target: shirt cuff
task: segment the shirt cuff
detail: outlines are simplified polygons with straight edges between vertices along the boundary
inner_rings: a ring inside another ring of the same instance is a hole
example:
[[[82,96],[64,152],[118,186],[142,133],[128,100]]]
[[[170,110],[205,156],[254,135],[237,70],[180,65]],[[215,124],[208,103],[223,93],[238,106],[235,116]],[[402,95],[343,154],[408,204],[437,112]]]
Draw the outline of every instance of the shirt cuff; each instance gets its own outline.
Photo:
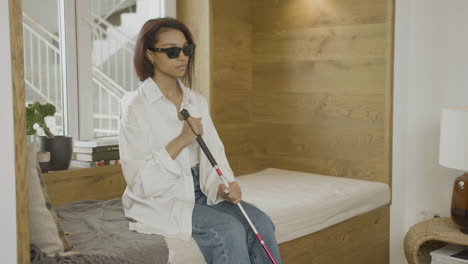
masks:
[[[211,187],[211,191],[209,192],[207,204],[211,206],[219,203],[225,201],[225,200],[218,192],[218,184],[221,184],[219,183],[217,184],[214,185],[216,186]]]

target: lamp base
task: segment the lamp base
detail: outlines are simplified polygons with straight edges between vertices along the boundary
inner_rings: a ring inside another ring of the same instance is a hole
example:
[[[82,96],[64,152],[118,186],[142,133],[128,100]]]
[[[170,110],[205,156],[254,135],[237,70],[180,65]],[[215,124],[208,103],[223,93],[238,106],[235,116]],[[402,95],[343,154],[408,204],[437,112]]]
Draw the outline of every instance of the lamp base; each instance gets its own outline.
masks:
[[[456,178],[454,184],[452,197],[451,214],[452,219],[456,224],[460,226],[460,231],[463,233],[468,235],[468,173],[463,173],[465,174]]]

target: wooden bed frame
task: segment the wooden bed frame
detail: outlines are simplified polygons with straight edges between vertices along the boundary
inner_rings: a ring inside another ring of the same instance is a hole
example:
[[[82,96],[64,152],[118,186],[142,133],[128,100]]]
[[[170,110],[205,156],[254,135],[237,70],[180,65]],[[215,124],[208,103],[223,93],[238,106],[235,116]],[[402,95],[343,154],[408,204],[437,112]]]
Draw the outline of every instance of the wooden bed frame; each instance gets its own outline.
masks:
[[[346,263],[351,264],[389,264],[389,205],[385,206],[314,233],[279,245],[284,264],[301,264],[305,263],[324,264]],[[113,165],[98,168],[76,169],[47,173],[45,177],[49,196],[54,206],[75,201],[87,199],[107,200],[121,197],[126,185],[122,174],[120,165]]]

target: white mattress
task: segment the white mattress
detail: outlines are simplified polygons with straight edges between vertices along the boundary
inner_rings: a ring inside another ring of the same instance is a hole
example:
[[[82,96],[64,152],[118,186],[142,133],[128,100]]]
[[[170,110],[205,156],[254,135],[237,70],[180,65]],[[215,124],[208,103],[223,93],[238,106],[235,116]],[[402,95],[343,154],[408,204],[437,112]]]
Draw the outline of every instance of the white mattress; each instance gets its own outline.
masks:
[[[243,193],[243,200],[251,203],[260,208],[270,216],[276,227],[276,236],[278,243],[289,241],[312,233],[383,206],[390,202],[390,190],[388,184],[337,177],[272,168],[268,168],[258,172],[237,177]],[[187,263],[202,264],[206,263],[194,239],[188,242],[175,239],[166,239],[170,252],[170,263],[176,264]]]

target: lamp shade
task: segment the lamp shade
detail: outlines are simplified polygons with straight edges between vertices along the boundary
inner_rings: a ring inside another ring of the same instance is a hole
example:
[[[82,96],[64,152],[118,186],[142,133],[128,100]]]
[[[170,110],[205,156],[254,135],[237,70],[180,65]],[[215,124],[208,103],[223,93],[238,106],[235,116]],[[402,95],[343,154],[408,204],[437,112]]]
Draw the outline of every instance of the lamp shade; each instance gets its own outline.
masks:
[[[439,161],[440,165],[450,168],[466,171],[468,171],[468,107],[451,107],[451,108],[442,108],[440,139],[440,146]]]

